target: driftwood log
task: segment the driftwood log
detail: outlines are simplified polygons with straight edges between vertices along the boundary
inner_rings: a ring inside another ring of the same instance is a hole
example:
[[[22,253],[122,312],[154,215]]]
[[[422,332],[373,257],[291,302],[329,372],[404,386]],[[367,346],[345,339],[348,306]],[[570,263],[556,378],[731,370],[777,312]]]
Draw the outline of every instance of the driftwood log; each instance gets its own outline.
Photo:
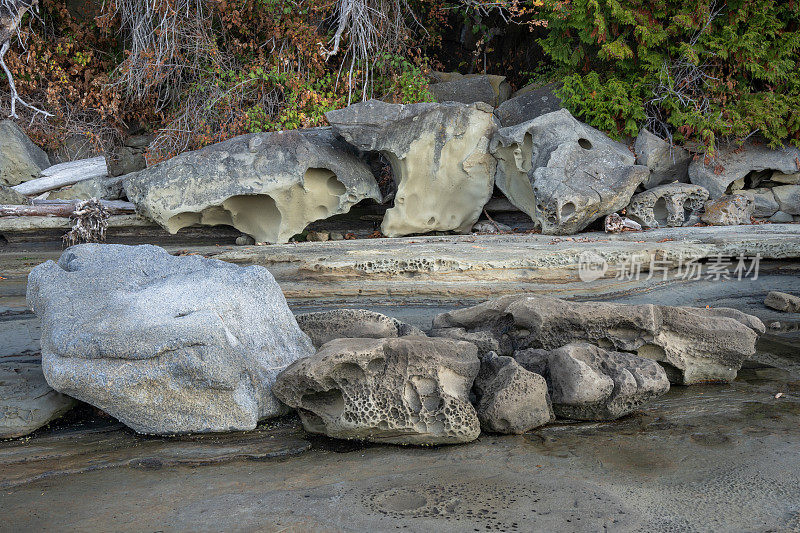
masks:
[[[33,205],[0,205],[0,217],[40,216],[69,218],[73,215],[80,200],[35,200]],[[135,207],[133,203],[116,200],[112,201],[101,200],[100,202],[103,207],[110,215],[123,214],[129,214],[135,212]]]
[[[15,191],[28,196],[32,196],[90,179],[107,177],[108,171],[105,158],[101,156],[93,158],[59,164],[43,170],[40,177],[22,183],[13,187]]]

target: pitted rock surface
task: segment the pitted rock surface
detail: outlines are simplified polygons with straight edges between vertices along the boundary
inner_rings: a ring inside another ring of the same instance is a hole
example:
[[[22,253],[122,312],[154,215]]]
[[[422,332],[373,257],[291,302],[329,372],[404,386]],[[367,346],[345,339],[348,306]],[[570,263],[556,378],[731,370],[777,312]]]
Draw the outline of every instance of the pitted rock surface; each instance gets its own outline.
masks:
[[[489,139],[497,129],[491,107],[483,103],[469,105],[453,102],[400,105],[371,100],[326,113],[326,117],[339,135],[362,151],[378,151],[390,161],[398,187],[393,207],[386,211],[381,228],[383,234],[390,237],[435,231],[468,232],[479,217],[493,190],[496,161],[488,151]]]
[[[646,227],[650,228],[667,227],[679,227],[697,218],[708,198],[708,192],[700,186],[681,183],[671,183],[654,187],[648,190],[633,196],[630,203],[626,208],[626,214]]]
[[[688,182],[688,169],[693,155],[681,147],[673,145],[643,128],[637,137],[634,146],[637,164],[644,165],[650,169],[650,176],[642,183],[646,189],[651,189],[660,185],[672,182]]]
[[[334,339],[341,338],[392,338],[410,336],[426,336],[420,329],[377,312],[360,309],[340,309],[336,310],[300,314],[295,317],[301,330],[311,338],[313,344],[317,348]]]
[[[479,435],[480,427],[476,413],[469,401],[469,391],[480,367],[476,347],[470,343],[423,337],[405,337],[393,339],[336,339],[326,344],[313,356],[296,361],[278,376],[274,389],[275,393],[283,402],[297,409],[307,431],[344,439],[357,439],[398,444],[447,444],[473,441]]]
[[[513,356],[530,371],[540,370],[546,378],[555,413],[560,418],[584,420],[613,420],[631,413],[649,401],[666,393],[670,385],[665,371],[657,362],[628,353],[605,350],[595,345],[586,343],[572,343],[551,351],[531,349],[519,351]]]
[[[26,435],[58,418],[74,405],[74,400],[53,390],[47,383],[43,375],[40,361],[33,359],[0,361],[0,438],[16,437]]]
[[[578,121],[567,111],[563,109],[536,118],[518,125],[500,129],[491,141],[491,151],[498,160],[496,184],[512,203],[540,225],[543,233],[562,235],[578,232],[596,220],[621,209],[627,205],[636,189],[649,175],[648,167],[635,164],[635,157],[625,145],[615,142],[599,131]]]
[[[353,205],[365,199],[382,200],[379,188],[367,165],[356,157],[348,145],[335,137],[328,128],[243,135],[196,151],[186,152],[154,166],[130,175],[123,180],[125,191],[140,213],[154,220],[171,233],[192,225],[229,225],[251,236],[258,242],[284,243],[313,221],[348,212]]]
[[[476,406],[478,417],[484,430],[496,433],[522,434],[555,420],[546,381],[543,377],[524,368],[512,358],[507,356],[497,356],[493,351],[481,357],[481,367],[472,389],[478,399]]]
[[[28,280],[28,304],[41,320],[42,367],[48,383],[58,391],[98,407],[140,433],[169,434],[253,429],[259,420],[286,413],[286,408],[272,395],[271,388],[277,374],[293,361],[314,353],[310,339],[299,329],[277,283],[267,269],[258,266],[242,267],[198,256],[173,257],[159,247],[86,244],[66,249],[57,263],[49,260],[33,269]]]
[[[730,381],[734,379],[743,362],[755,352],[755,341],[765,330],[763,323],[755,317],[727,307],[709,309],[652,305],[630,305],[595,302],[571,302],[552,297],[528,295],[511,295],[490,300],[475,306],[438,315],[434,320],[431,335],[467,340],[480,339],[479,348],[483,353],[488,348],[502,355],[512,355],[519,350],[534,348],[553,350],[574,342],[589,342],[606,349],[633,353],[662,363],[671,382],[688,384],[706,381]]]

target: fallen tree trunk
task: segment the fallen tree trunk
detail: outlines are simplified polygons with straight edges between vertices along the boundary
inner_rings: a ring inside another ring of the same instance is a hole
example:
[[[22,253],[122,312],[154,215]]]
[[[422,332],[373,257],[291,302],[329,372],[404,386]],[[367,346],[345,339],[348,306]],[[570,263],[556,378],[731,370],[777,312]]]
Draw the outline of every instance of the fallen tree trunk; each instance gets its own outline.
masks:
[[[0,217],[40,216],[69,218],[74,213],[78,202],[71,201],[41,204],[41,200],[34,205],[0,205]],[[108,214],[127,214],[135,212],[134,204],[129,202],[117,201],[101,201],[101,205],[105,208]]]
[[[41,177],[27,181],[13,187],[15,191],[28,196],[32,196],[90,179],[108,176],[108,171],[104,157],[98,157],[54,165],[42,171]]]

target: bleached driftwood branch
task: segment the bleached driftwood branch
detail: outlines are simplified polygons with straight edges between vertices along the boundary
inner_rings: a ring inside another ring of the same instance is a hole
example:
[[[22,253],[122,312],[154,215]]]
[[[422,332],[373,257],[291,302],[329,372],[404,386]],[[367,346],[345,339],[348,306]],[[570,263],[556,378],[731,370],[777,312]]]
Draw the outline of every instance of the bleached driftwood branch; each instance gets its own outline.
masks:
[[[13,189],[23,195],[32,196],[90,179],[108,176],[108,171],[105,158],[100,156],[98,157],[64,163],[53,166],[41,171],[41,177],[27,181],[13,187]]]
[[[40,216],[69,218],[75,213],[77,206],[83,201],[79,200],[72,201],[68,200],[59,201],[57,200],[35,201],[34,205],[0,205],[0,217]],[[100,200],[99,202],[109,215],[114,214],[129,214],[135,212],[135,205],[129,202]]]

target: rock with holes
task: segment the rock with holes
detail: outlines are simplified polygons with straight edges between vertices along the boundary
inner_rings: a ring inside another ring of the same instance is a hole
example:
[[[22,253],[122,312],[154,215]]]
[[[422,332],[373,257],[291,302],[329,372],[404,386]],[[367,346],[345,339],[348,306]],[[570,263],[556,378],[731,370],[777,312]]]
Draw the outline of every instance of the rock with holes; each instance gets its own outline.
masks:
[[[786,293],[777,291],[770,291],[764,301],[764,305],[773,309],[785,312],[794,313],[800,313],[800,297]]]
[[[592,222],[625,207],[636,189],[649,175],[648,167],[635,164],[635,157],[625,145],[615,142],[599,131],[579,122],[567,111],[563,109],[515,126],[500,129],[492,139],[491,151],[497,159],[496,184],[512,203],[538,223],[545,234],[571,234],[583,229]]]
[[[335,137],[329,128],[243,135],[193,152],[188,152],[126,177],[123,182],[128,198],[135,203],[139,212],[153,219],[172,233],[191,225],[230,225],[251,236],[258,242],[285,242],[305,228],[308,223],[346,212],[356,203],[367,198],[381,200],[379,188],[368,167],[351,152],[351,148]]]
[[[583,420],[613,420],[631,413],[649,401],[669,391],[670,384],[665,371],[657,362],[628,353],[606,350],[590,343],[572,343],[551,351],[530,349],[519,352],[519,359],[524,367],[530,361],[536,361],[531,367],[542,371],[546,379],[555,414],[560,418]]]
[[[469,400],[469,392],[480,366],[476,347],[470,343],[423,337],[404,337],[384,339],[335,339],[324,345],[314,356],[296,361],[278,376],[274,389],[276,396],[290,406],[296,408],[307,431],[345,439],[357,439],[398,444],[447,444],[473,441],[479,435],[480,427],[476,412]]]
[[[725,195],[709,201],[704,205],[704,212],[701,216],[701,220],[708,224],[717,226],[730,225],[750,224],[755,211],[755,200],[750,196],[742,194],[735,194],[733,195]]]
[[[17,124],[9,120],[2,120],[0,124],[0,185],[13,186],[38,177],[40,172],[50,166],[49,158],[45,152],[33,143]]]
[[[452,231],[467,233],[478,219],[493,190],[496,160],[488,152],[489,140],[496,129],[491,107],[483,103],[467,105],[453,102],[400,105],[371,100],[326,113],[327,119],[342,137],[362,151],[378,151],[390,161],[397,186],[394,206],[386,211],[381,228],[382,234],[391,237],[436,231]]]
[[[26,435],[45,425],[49,422],[60,417],[73,406],[74,400],[53,390],[47,383],[43,375],[40,361],[33,359],[10,360],[0,361],[0,438],[16,437]]]
[[[420,329],[387,316],[376,312],[360,309],[339,309],[335,310],[300,314],[296,316],[299,327],[310,337],[314,346],[318,348],[322,345],[334,339],[343,338],[392,338],[410,336],[426,336]]]
[[[689,176],[691,183],[702,186],[708,190],[712,199],[717,198],[729,192],[729,187],[735,182],[743,179],[752,172],[759,172],[769,170],[774,170],[784,174],[792,174],[800,171],[800,149],[790,146],[774,149],[769,148],[765,141],[752,139],[739,146],[734,143],[720,146],[715,152],[716,156],[713,160],[700,157],[689,165]]]
[[[149,434],[171,434],[254,429],[259,420],[287,412],[270,390],[278,373],[292,362],[315,353],[310,340],[299,328],[276,282],[267,269],[257,266],[243,267],[199,256],[173,257],[159,247],[86,244],[67,248],[56,263],[51,260],[34,268],[28,279],[28,304],[41,319],[42,368],[48,383],[58,391],[94,405],[137,431]]]
[[[481,353],[494,351],[501,355],[512,355],[519,350],[534,348],[552,350],[576,341],[590,342],[602,348],[632,353],[661,362],[672,382],[684,384],[712,381],[729,381],[734,379],[744,360],[755,353],[755,341],[765,331],[763,323],[757,318],[729,308],[708,309],[651,305],[633,305],[593,302],[571,302],[552,297],[527,295],[512,295],[490,300],[472,307],[441,314],[434,319],[431,335],[470,341],[477,345]]]
[[[630,203],[626,208],[626,214],[646,227],[650,228],[667,227],[679,227],[696,219],[701,211],[708,197],[708,192],[700,186],[681,183],[671,183],[658,186],[633,196]]]
[[[497,356],[493,351],[481,357],[481,368],[473,386],[477,401],[476,406],[478,417],[484,430],[490,432],[508,434],[521,434],[548,423],[554,420],[547,384],[541,375],[528,371],[512,358],[507,356]]]
[[[647,166],[650,170],[650,175],[642,184],[646,190],[663,184],[673,182],[688,182],[688,169],[692,156],[687,150],[669,143],[645,129],[641,129],[636,139],[634,146],[637,164]]]

